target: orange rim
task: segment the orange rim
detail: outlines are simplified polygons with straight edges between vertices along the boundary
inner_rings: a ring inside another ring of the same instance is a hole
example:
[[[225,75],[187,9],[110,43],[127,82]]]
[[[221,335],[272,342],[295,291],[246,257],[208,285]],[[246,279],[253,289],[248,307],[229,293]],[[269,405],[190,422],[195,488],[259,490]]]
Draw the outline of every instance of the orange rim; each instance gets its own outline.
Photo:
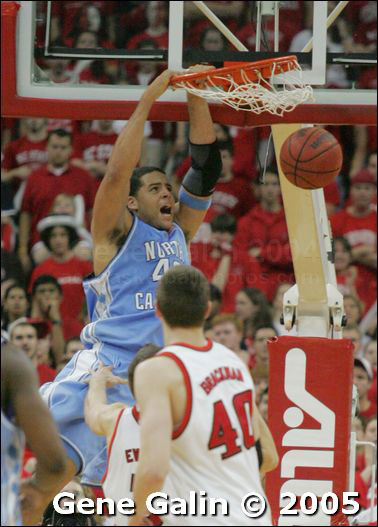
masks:
[[[228,66],[207,71],[177,75],[171,78],[170,84],[174,86],[180,83],[192,83],[196,84],[207,79],[211,79],[214,85],[224,85],[225,79],[218,79],[217,76],[232,76],[237,83],[243,82],[241,78],[241,71],[247,72],[247,76],[249,80],[255,82],[260,78],[268,79],[272,76],[274,68],[278,66],[282,73],[295,69],[297,66],[297,57],[293,55],[284,57],[268,59],[255,62],[236,62],[224,63]]]

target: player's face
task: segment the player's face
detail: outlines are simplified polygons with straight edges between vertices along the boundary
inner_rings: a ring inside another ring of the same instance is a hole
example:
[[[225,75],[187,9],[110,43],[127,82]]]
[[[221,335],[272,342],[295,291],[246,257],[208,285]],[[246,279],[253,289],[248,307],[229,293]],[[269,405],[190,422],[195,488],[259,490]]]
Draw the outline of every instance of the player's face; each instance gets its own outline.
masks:
[[[38,342],[36,328],[30,325],[25,325],[15,327],[11,335],[11,342],[16,346],[24,351],[32,359],[35,355],[37,350],[37,346]]]
[[[136,198],[132,198],[128,206],[136,212],[141,220],[159,229],[165,230],[169,230],[172,226],[174,218],[174,210],[175,204],[174,197],[172,193],[172,186],[168,183],[165,175],[158,172],[152,172],[142,177],[143,183],[142,187],[138,190]]]
[[[62,256],[69,251],[69,235],[65,227],[61,227],[57,226],[57,227],[53,228],[50,235],[49,241],[52,252],[58,256]]]
[[[370,386],[370,382],[368,376],[368,375],[365,370],[359,367],[354,367],[353,383],[355,384],[358,390],[359,397],[361,398],[365,396]]]
[[[8,313],[14,316],[19,317],[23,316],[26,310],[28,302],[26,295],[23,289],[19,288],[13,288],[8,295],[4,303],[4,307],[7,312]]]
[[[239,350],[240,347],[241,335],[235,326],[232,322],[227,322],[218,325],[213,328],[213,339],[218,342],[232,350],[235,351]]]
[[[336,241],[335,244],[335,265],[336,271],[342,271],[347,269],[351,261],[351,256],[349,252],[345,249],[344,245],[340,241]]]

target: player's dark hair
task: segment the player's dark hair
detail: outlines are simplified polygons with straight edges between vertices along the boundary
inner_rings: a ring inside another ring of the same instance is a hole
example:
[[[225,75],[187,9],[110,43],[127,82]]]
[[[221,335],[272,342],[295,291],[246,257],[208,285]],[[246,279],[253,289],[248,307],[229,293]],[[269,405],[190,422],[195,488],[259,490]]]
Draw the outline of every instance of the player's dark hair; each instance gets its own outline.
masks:
[[[53,135],[57,136],[61,138],[68,137],[70,140],[70,142],[72,145],[73,139],[72,133],[64,129],[59,128],[51,131],[48,134],[48,142]]]
[[[220,232],[222,233],[227,232],[231,234],[235,234],[236,230],[236,221],[234,217],[228,214],[220,214],[212,220],[210,224],[212,232]]]
[[[143,184],[142,178],[143,176],[152,172],[158,172],[165,175],[165,172],[161,168],[153,166],[148,166],[146,167],[141,167],[133,169],[132,175],[130,181],[130,191],[129,195],[135,197]]]
[[[189,266],[180,265],[174,267],[167,272],[161,280],[157,290],[157,305],[166,323],[172,328],[191,328],[200,327],[203,325],[210,296],[210,292],[209,283],[201,271]]]
[[[58,290],[61,295],[62,293],[62,287],[54,276],[45,274],[47,275],[42,275],[37,278],[33,284],[32,289],[32,296],[34,296],[38,287],[41,285],[46,284],[53,284]]]
[[[130,390],[134,397],[134,375],[137,365],[146,360],[155,356],[162,348],[153,344],[148,344],[140,348],[133,359],[130,364],[128,370],[128,381]]]

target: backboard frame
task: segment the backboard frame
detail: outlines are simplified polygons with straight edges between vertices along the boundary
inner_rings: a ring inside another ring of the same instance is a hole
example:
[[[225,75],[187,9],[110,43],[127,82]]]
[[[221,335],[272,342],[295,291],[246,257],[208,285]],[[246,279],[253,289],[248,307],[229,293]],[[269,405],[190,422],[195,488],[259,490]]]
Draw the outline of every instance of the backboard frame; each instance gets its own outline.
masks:
[[[34,2],[2,2],[2,46],[1,50],[2,60],[2,115],[12,117],[44,116],[52,118],[64,118],[81,120],[96,119],[129,119],[137,104],[145,87],[139,87],[100,85],[58,85],[37,83],[33,81],[33,53],[34,29],[30,23],[35,7]],[[263,126],[280,123],[327,124],[349,124],[376,125],[376,93],[372,90],[342,90],[314,89],[315,103],[304,104],[282,117],[265,114],[257,115],[236,111],[219,104],[209,104],[214,121],[221,124],[241,126]],[[185,91],[169,89],[152,107],[149,119],[153,121],[188,121],[188,116]],[[25,54],[25,47],[32,51]]]

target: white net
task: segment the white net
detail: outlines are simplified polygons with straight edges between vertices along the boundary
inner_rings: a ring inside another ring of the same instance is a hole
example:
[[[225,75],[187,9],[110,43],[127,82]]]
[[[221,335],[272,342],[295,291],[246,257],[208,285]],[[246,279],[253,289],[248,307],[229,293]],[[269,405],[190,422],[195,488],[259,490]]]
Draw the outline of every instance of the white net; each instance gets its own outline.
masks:
[[[292,111],[300,104],[313,99],[313,91],[311,86],[305,85],[302,79],[302,70],[296,62],[294,70],[283,72],[281,65],[272,64],[272,75],[270,79],[265,79],[259,70],[252,70],[257,79],[253,81],[248,77],[248,71],[242,68],[240,72],[241,82],[235,80],[231,74],[213,74],[203,79],[202,86],[198,87],[194,81],[184,81],[176,83],[176,87],[184,88],[189,92],[209,100],[221,102],[237,110],[250,111],[258,114],[265,112],[280,116],[284,113]]]

